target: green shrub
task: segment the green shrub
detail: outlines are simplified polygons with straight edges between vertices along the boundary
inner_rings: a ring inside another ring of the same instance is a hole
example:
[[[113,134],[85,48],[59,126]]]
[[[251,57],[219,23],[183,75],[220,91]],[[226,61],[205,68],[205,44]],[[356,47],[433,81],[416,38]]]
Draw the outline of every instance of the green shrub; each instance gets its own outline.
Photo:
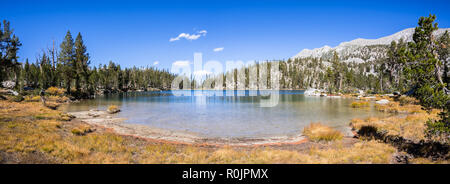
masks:
[[[370,125],[363,125],[365,126],[361,126],[357,133],[359,135],[363,137],[376,137],[378,129],[377,128],[377,127]]]
[[[24,100],[23,96],[21,95],[16,95],[18,96],[13,96],[11,100],[15,102],[20,102]]]

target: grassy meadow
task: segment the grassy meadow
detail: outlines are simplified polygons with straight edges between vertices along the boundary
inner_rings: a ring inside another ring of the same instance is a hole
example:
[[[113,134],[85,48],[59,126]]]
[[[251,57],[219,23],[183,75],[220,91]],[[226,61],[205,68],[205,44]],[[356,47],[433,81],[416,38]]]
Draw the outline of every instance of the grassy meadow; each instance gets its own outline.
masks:
[[[35,97],[25,97],[25,101],[17,102],[10,100],[0,100],[0,163],[325,163],[396,163],[396,155],[406,154],[399,151],[392,145],[376,140],[361,138],[344,137],[343,133],[319,123],[313,123],[305,128],[302,133],[308,138],[309,142],[296,145],[283,145],[273,146],[269,145],[253,146],[223,146],[198,144],[171,143],[117,134],[106,128],[89,125],[76,119],[65,113],[45,106]],[[389,134],[401,136],[413,140],[424,140],[424,123],[430,118],[436,118],[437,112],[427,113],[415,105],[408,103],[393,102],[388,105],[377,107],[388,112],[404,112],[404,116],[393,115],[382,119],[377,118],[355,119],[351,121],[350,126],[355,130],[368,125],[373,126]],[[447,160],[433,160],[426,158],[412,158],[409,163],[447,163]],[[65,100],[60,95],[49,98],[55,103]],[[115,106],[110,110],[117,110]]]

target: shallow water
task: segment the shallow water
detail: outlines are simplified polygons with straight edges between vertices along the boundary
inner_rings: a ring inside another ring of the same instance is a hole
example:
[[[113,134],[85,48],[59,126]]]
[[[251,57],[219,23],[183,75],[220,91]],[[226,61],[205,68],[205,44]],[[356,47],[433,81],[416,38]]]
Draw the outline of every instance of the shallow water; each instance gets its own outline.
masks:
[[[299,134],[304,127],[312,122],[320,122],[344,131],[348,131],[348,124],[352,118],[363,118],[371,116],[382,116],[382,113],[377,112],[372,105],[368,108],[360,109],[350,108],[353,99],[317,97],[311,97],[303,95],[304,90],[258,91],[239,90],[219,91],[204,91],[197,90],[193,91],[136,92],[132,92],[102,96],[91,100],[84,100],[78,103],[74,103],[64,107],[65,111],[83,111],[93,109],[105,109],[110,105],[118,105],[122,111],[117,116],[126,118],[125,123],[140,124],[158,128],[196,133],[202,136],[213,138],[217,137],[224,138],[239,138],[243,137],[252,138],[272,136],[293,135]],[[271,104],[264,103],[269,100],[273,100]],[[272,105],[274,107],[263,107]]]

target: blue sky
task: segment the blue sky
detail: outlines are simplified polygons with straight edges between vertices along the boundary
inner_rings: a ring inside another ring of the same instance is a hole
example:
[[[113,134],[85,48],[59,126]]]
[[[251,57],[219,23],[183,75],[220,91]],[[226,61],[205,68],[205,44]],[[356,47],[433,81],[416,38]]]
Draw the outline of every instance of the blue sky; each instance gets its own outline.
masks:
[[[183,60],[193,60],[194,51],[203,53],[203,61],[216,60],[223,62],[230,60],[260,60],[287,59],[305,48],[315,48],[328,45],[333,47],[344,41],[348,41],[358,38],[377,38],[389,35],[404,29],[416,26],[418,18],[432,13],[436,15],[440,27],[450,27],[450,1],[444,1],[329,1],[325,0],[317,1],[148,1],[91,1],[48,1],[2,0],[0,19],[9,20],[13,29],[23,44],[19,52],[20,60],[28,58],[33,62],[43,49],[51,47],[53,39],[59,45],[68,29],[75,36],[79,31],[83,35],[93,65],[104,64],[111,60],[126,67],[137,66],[152,66],[158,60],[156,67],[169,69],[174,61]],[[182,32],[190,35],[171,42],[170,38],[177,38]],[[214,52],[214,48],[224,48],[219,52]]]

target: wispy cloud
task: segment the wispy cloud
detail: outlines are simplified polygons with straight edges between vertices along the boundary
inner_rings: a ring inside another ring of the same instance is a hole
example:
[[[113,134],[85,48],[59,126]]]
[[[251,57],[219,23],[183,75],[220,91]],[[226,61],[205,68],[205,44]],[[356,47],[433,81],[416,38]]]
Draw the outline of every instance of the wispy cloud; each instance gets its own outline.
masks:
[[[189,61],[185,61],[181,60],[182,61],[174,61],[176,62],[172,63],[172,66],[180,67],[189,66],[190,62]]]
[[[219,52],[224,50],[224,47],[221,47],[213,49],[214,52]]]
[[[205,30],[200,30],[202,31],[198,31],[198,33],[203,35],[204,37],[207,33],[207,31]]]
[[[158,65],[159,63],[159,61],[155,61],[154,60],[153,65]]]
[[[202,36],[206,36],[207,32],[206,30],[201,30],[194,34],[184,33],[180,33],[177,37],[173,38],[170,38],[169,41],[172,42],[177,41],[184,38],[184,39],[189,40],[196,40]]]

